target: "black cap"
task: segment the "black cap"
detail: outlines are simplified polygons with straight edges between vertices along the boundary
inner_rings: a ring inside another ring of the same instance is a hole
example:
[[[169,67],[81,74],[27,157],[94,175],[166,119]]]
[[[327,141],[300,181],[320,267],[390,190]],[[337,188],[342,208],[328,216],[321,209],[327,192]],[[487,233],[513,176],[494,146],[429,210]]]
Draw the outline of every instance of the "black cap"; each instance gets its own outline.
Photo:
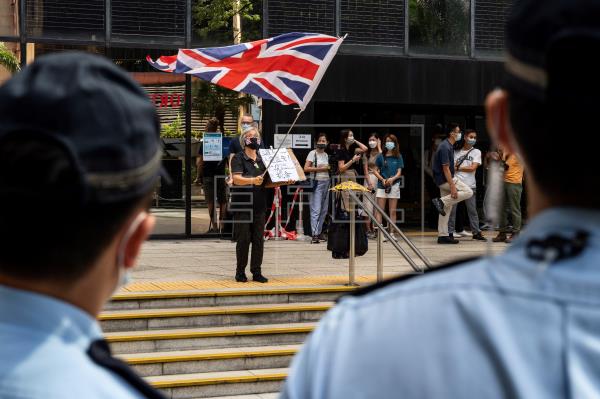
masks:
[[[72,165],[81,181],[81,197],[86,202],[106,203],[129,199],[149,192],[162,172],[161,165],[162,148],[159,135],[159,120],[154,106],[143,89],[123,70],[105,58],[87,53],[72,52],[52,54],[40,57],[0,88],[0,140],[14,135],[35,136],[51,141],[64,148],[69,155]]]
[[[578,103],[595,102],[600,84],[596,54],[600,49],[600,0],[516,0],[508,19],[505,68],[507,73],[506,85],[509,89],[541,101],[568,104],[572,104],[572,100],[576,99]]]

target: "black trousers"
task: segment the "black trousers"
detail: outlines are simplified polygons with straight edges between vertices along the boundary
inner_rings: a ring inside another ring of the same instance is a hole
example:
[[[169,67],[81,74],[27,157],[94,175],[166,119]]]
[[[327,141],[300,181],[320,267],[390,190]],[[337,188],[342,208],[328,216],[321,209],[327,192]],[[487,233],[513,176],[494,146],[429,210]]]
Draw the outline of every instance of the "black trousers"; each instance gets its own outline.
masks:
[[[253,275],[260,275],[263,258],[264,244],[264,237],[263,237],[265,221],[265,212],[261,212],[253,214],[253,218],[249,213],[236,213],[234,217],[235,223],[234,229],[236,244],[236,255],[237,263],[236,274],[240,274],[244,273],[248,262],[250,244],[252,244],[252,252],[250,266],[250,270]]]

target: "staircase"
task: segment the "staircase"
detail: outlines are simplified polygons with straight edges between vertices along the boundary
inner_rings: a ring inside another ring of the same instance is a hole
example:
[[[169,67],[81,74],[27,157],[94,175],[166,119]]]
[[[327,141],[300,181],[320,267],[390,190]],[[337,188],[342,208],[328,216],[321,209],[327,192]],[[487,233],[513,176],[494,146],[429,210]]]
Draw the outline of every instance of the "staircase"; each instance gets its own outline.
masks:
[[[122,294],[115,296],[99,319],[113,353],[127,362],[152,385],[162,391],[167,398],[198,398],[234,396],[240,399],[276,398],[287,375],[287,367],[307,335],[336,298],[352,288],[336,286],[319,287],[260,288],[202,291],[174,291]]]

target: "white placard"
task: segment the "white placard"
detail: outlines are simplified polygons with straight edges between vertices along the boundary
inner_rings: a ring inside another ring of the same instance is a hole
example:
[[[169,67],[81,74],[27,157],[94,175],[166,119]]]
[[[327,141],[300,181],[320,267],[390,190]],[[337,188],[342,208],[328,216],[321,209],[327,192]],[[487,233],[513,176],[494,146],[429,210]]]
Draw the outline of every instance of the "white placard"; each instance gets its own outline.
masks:
[[[311,149],[311,134],[294,134],[293,137],[293,148],[298,149]]]
[[[293,135],[289,135],[286,139],[284,134],[275,134],[274,137],[274,148],[279,148],[284,139],[285,137],[285,142],[281,148],[285,149],[288,148],[292,148],[293,146]]]
[[[203,134],[203,161],[220,161],[223,159],[222,138],[222,133],[207,133],[209,132]]]
[[[299,181],[300,179],[294,162],[289,153],[286,149],[282,148],[277,154],[274,160],[269,167],[268,171],[272,182],[277,183],[289,181]],[[268,166],[276,152],[276,149],[260,149],[259,151],[265,166]]]

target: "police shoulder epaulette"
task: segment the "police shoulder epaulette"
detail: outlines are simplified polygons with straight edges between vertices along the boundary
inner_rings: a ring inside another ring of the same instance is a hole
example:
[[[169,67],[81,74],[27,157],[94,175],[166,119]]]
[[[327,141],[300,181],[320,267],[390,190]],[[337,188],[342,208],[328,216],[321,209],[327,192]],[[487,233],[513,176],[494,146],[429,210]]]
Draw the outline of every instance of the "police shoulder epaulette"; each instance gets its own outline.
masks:
[[[357,297],[364,296],[382,288],[398,283],[422,276],[445,270],[462,265],[469,262],[479,259],[479,257],[471,257],[447,263],[433,268],[417,274],[408,274],[389,279],[357,289],[340,297],[337,301],[338,301],[347,296]]]

